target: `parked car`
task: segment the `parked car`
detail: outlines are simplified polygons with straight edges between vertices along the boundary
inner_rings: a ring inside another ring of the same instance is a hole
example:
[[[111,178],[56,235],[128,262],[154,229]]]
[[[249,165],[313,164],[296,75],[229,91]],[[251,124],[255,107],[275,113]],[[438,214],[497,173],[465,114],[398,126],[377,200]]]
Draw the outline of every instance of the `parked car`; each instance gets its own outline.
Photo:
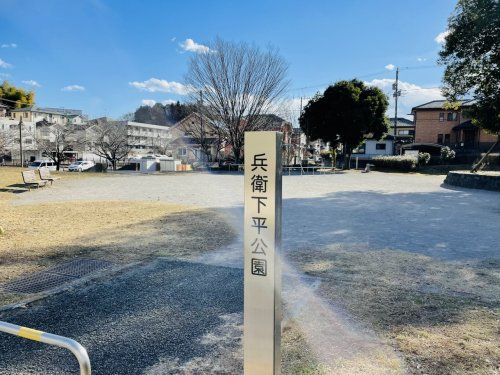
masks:
[[[28,164],[28,169],[38,170],[41,168],[46,168],[51,171],[56,171],[56,163],[52,161],[46,160],[37,160],[33,161]]]
[[[68,170],[69,171],[73,171],[82,172],[91,168],[95,166],[95,163],[92,161],[77,161],[69,165]]]

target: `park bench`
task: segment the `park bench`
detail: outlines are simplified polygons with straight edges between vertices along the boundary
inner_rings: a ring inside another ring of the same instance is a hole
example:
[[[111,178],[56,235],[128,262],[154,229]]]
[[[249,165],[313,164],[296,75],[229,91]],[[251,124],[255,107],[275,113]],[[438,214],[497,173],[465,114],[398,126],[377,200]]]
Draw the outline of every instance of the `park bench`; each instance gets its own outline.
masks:
[[[362,173],[366,173],[370,172],[372,166],[373,167],[376,165],[367,163],[365,167],[364,171],[362,171]]]
[[[30,191],[32,186],[38,188],[42,186],[42,187],[46,185],[47,181],[45,181],[37,180],[35,174],[34,170],[30,170],[26,171],[22,171],[22,177],[25,185]]]
[[[39,169],[39,172],[40,180],[45,181],[50,181],[50,182],[52,186],[53,181],[61,179],[59,177],[55,177],[51,175],[50,170],[47,168],[43,167]]]

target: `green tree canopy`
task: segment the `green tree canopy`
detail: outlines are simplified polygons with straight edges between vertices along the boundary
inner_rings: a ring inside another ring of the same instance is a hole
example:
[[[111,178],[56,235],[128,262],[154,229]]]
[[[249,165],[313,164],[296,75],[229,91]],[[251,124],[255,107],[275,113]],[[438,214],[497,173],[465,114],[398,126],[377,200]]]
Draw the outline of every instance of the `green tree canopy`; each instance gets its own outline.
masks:
[[[353,148],[360,144],[366,134],[371,134],[378,139],[387,131],[387,125],[385,115],[388,104],[387,98],[381,90],[375,87],[366,86],[363,82],[354,79],[350,81],[340,81],[333,85],[328,87],[323,94],[317,94],[313,99],[309,101],[299,119],[300,125],[305,134],[312,139],[321,139],[334,147],[340,143],[344,145],[344,152],[349,158]]]
[[[172,125],[183,119],[196,110],[196,105],[187,104],[183,104],[178,101],[177,102],[164,105],[160,103],[156,103],[152,106],[145,105],[138,108],[133,115],[134,121],[145,123],[160,125]]]
[[[444,77],[444,92],[449,101],[454,101],[463,96],[472,95],[475,101],[470,111],[470,115],[474,123],[494,134],[500,134],[499,110],[500,106],[500,6],[498,0],[459,0],[455,10],[448,21],[448,28],[449,32],[445,39],[445,43],[440,53],[440,63],[446,66]]]
[[[6,80],[0,86],[0,102],[13,108],[19,108],[29,106],[34,104],[35,94],[33,91],[27,91],[23,89],[10,85]]]

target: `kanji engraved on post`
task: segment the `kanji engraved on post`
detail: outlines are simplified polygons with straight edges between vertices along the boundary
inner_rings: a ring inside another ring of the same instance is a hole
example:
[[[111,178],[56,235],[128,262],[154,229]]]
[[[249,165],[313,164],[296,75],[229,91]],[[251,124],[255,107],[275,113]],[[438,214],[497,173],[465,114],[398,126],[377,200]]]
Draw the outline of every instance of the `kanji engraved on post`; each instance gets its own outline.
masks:
[[[267,200],[267,197],[252,196],[251,198],[255,200],[257,200],[257,210],[260,215],[261,212],[261,207],[266,207],[266,203],[263,201]]]
[[[254,160],[252,164],[250,165],[253,167],[252,170],[253,171],[260,169],[267,172],[267,168],[264,168],[268,166],[267,162],[267,158],[264,156],[267,154],[263,153],[262,154],[258,154],[254,155]]]
[[[262,217],[252,217],[253,223],[252,227],[253,227],[257,228],[258,234],[261,234],[261,229],[267,229],[267,227],[265,224],[267,219]]]
[[[251,182],[252,188],[252,192],[255,192],[266,193],[267,191],[268,176],[256,175],[251,176],[252,184]]]

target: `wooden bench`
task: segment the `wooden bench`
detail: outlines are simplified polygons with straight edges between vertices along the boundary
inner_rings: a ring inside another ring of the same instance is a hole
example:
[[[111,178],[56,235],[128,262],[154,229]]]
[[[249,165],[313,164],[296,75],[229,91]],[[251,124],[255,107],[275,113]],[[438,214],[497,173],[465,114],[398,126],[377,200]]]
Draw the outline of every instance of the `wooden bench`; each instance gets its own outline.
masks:
[[[45,181],[37,180],[35,174],[34,170],[30,170],[26,171],[22,171],[22,177],[25,185],[30,191],[32,186],[37,188],[42,187],[46,185],[47,181]]]
[[[39,169],[39,172],[40,180],[50,182],[52,186],[53,181],[61,179],[59,177],[55,177],[51,175],[50,170],[47,168],[43,167]]]

